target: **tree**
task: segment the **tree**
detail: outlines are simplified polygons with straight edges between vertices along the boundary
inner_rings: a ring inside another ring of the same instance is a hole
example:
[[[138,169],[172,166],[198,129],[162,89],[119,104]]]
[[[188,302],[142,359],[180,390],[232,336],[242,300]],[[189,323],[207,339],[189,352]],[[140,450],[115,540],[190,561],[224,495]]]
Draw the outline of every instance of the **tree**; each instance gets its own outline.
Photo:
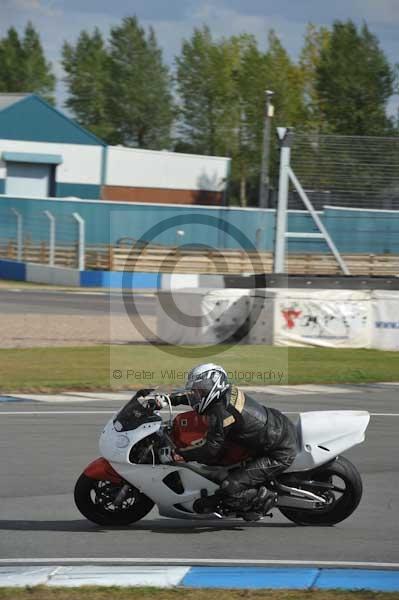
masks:
[[[24,54],[21,42],[18,34],[15,28],[11,27],[8,31],[6,37],[0,40],[0,90],[3,92],[25,92],[25,85],[24,62]]]
[[[266,53],[261,52],[254,37],[245,34],[217,41],[213,40],[209,29],[205,27],[200,30],[195,30],[190,40],[184,41],[181,54],[177,59],[177,87],[180,103],[180,125],[179,130],[185,149],[201,153],[232,156],[232,193],[235,198],[239,197],[240,204],[257,203],[262,140],[265,90],[270,89],[276,92],[276,106],[278,110],[278,124],[294,126],[304,118],[305,110],[302,91],[303,87],[299,69],[291,60],[274,32],[269,33],[269,47]]]
[[[307,114],[305,127],[312,130],[319,131],[322,124],[322,115],[320,107],[320,100],[318,92],[316,88],[316,80],[317,70],[320,64],[321,52],[327,48],[330,38],[330,32],[328,28],[322,26],[318,28],[313,24],[309,23],[305,34],[304,43],[300,56],[299,65],[302,78],[303,91]]]
[[[44,54],[39,35],[33,27],[32,23],[29,22],[26,28],[22,46],[24,57],[24,80],[25,90],[34,92],[40,95],[54,105],[54,93],[56,80],[51,67],[51,63],[47,62]]]
[[[296,64],[292,61],[274,31],[269,31],[267,53],[262,53],[255,44],[249,45],[243,54],[241,68],[241,78],[240,85],[245,123],[246,137],[246,161],[249,166],[247,173],[250,203],[258,204],[259,180],[262,146],[264,115],[265,91],[270,90],[274,91],[273,103],[275,107],[275,116],[273,120],[273,128],[280,126],[297,126],[303,123],[306,113],[303,95],[303,85],[300,70]],[[272,181],[276,179],[278,162],[278,148],[276,136],[272,135],[271,142],[270,173]]]
[[[66,74],[65,80],[70,94],[65,103],[80,124],[107,141],[111,136],[111,129],[107,109],[107,92],[109,84],[109,57],[100,31],[96,28],[91,36],[86,30],[81,32],[75,46],[65,42],[62,51],[62,64]]]
[[[110,44],[110,77],[108,89],[108,115],[113,128],[110,139],[113,143],[148,148],[161,149],[170,145],[170,131],[174,116],[171,89],[171,79],[168,69],[163,63],[161,51],[158,47],[154,31],[150,28],[148,36],[135,17],[125,17],[120,26],[111,29]]]
[[[267,77],[265,55],[260,51],[254,38],[241,36],[240,38],[232,39],[233,49],[235,46],[237,53],[234,77],[236,85],[236,94],[239,100],[239,110],[236,129],[237,138],[233,155],[232,178],[232,193],[238,185],[238,192],[241,206],[246,206],[251,199],[253,204],[257,203],[258,186],[263,130],[264,95]]]
[[[30,21],[25,28],[23,41],[21,40],[15,28],[10,28],[6,37],[0,40],[0,91],[9,93],[30,92],[39,94],[52,103],[54,103],[55,78],[52,72],[51,63],[46,61],[39,36]]]
[[[221,152],[218,136],[217,129],[222,104],[220,86],[223,67],[223,58],[219,46],[213,41],[209,27],[204,27],[200,29],[194,29],[191,39],[183,42],[181,55],[176,58],[177,74],[177,90],[179,97],[179,133],[184,144],[194,152],[202,154],[217,154]]]
[[[276,125],[295,126],[303,122],[306,115],[303,93],[303,83],[300,69],[290,58],[286,50],[285,50],[275,32],[273,30],[269,32],[268,49],[265,57],[266,63],[265,71],[266,71],[267,86],[275,92],[274,101],[276,109]]]
[[[380,48],[378,41],[365,24],[359,30],[351,20],[345,22],[335,21],[329,42],[321,51],[319,63],[316,70],[316,89],[320,99],[320,106],[324,121],[323,127],[334,133],[350,135],[383,135],[391,132],[392,124],[385,111],[387,102],[393,91],[393,73],[386,56]]]
[[[190,40],[184,40],[181,55],[176,59],[177,67],[177,86],[180,104],[180,124],[179,131],[181,138],[176,148],[199,153],[228,156],[232,158],[232,192],[234,196],[238,195],[241,206],[247,204],[247,180],[252,169],[251,138],[247,125],[246,102],[246,87],[252,75],[246,68],[248,54],[258,52],[255,37],[246,34],[213,40],[209,28],[195,29]]]

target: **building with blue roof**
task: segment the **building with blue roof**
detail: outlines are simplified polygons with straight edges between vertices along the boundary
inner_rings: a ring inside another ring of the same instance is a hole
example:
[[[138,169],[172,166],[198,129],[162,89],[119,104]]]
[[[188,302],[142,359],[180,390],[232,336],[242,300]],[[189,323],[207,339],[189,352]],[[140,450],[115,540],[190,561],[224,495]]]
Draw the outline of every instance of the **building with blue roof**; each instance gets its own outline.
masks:
[[[223,202],[229,171],[230,158],[205,156],[115,146],[110,146],[35,94],[0,94],[0,193],[9,197],[40,198],[59,198],[66,197],[131,202],[177,204],[219,204]]]
[[[0,94],[0,192],[9,196],[48,197],[81,197],[99,200],[104,179],[106,144],[35,94]]]

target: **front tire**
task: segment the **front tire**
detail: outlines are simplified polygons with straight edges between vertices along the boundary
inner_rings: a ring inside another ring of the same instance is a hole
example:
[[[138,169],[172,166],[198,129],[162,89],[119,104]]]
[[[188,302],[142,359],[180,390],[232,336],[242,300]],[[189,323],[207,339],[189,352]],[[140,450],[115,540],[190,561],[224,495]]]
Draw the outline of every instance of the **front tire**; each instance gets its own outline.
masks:
[[[129,483],[129,492],[120,506],[114,506],[113,501],[117,496],[125,482],[121,484],[115,484],[109,481],[104,481],[93,479],[83,473],[79,478],[75,486],[74,495],[75,504],[81,513],[89,520],[97,524],[104,526],[125,526],[140,520],[148,514],[154,506],[154,502],[131,485]]]
[[[280,512],[287,518],[296,524],[305,525],[334,525],[348,518],[355,510],[359,504],[362,496],[363,487],[361,478],[359,473],[355,466],[347,459],[343,457],[337,457],[337,459],[325,467],[325,469],[320,469],[314,477],[315,481],[322,482],[333,483],[334,487],[332,491],[327,491],[330,502],[326,508],[318,509],[302,509],[280,508]],[[302,486],[303,488],[320,495],[320,488],[308,486]],[[342,482],[338,485],[335,481]],[[344,488],[341,487],[343,482]],[[337,492],[337,496],[333,495]]]

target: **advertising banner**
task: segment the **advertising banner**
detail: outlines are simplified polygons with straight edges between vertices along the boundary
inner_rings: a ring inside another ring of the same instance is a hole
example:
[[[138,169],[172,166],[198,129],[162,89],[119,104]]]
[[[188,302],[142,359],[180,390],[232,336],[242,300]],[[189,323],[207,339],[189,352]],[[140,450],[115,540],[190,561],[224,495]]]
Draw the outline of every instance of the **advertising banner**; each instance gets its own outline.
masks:
[[[277,291],[274,319],[274,344],[281,346],[319,346],[335,348],[365,348],[370,347],[370,293],[365,291],[339,290],[304,290],[289,289]]]
[[[385,291],[381,290],[372,292],[372,338],[371,343],[373,348],[385,350],[399,350],[399,291]]]

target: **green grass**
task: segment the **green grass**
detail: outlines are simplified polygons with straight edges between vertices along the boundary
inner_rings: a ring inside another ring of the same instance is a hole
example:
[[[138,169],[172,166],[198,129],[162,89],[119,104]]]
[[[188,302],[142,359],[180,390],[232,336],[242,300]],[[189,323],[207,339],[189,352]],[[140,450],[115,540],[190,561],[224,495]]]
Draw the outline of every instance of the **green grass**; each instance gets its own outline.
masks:
[[[323,591],[261,590],[257,591],[241,590],[215,590],[166,589],[144,588],[103,588],[87,587],[75,589],[61,588],[37,587],[25,589],[11,588],[0,588],[0,600],[142,600],[215,600],[265,600],[399,600],[399,593],[381,593],[365,591],[352,592],[340,591]]]
[[[360,349],[284,348],[265,346],[219,346],[217,355],[205,354],[203,348],[156,346],[144,344],[121,346],[103,346],[64,348],[0,349],[0,388],[2,392],[23,391],[55,391],[79,389],[94,390],[137,388],[163,384],[181,385],[189,368],[198,363],[211,361],[221,363],[231,374],[231,378],[240,385],[289,384],[317,383],[321,384],[344,383],[354,384],[383,381],[399,381],[399,353]],[[120,378],[111,377],[114,371],[123,373]]]

